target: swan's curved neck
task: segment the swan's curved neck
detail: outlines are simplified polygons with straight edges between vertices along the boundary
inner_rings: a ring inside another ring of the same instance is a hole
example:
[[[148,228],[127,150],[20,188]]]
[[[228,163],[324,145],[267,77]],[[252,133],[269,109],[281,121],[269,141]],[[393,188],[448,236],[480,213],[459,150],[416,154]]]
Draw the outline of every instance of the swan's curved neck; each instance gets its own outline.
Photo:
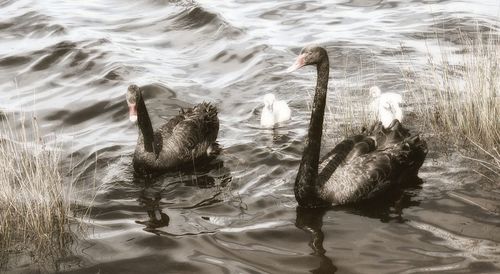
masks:
[[[322,134],[322,130],[328,85],[329,75],[329,61],[327,56],[317,66],[317,82],[309,127],[301,162],[294,186],[295,195],[299,205],[310,206],[318,205],[322,202],[318,198],[318,192],[321,187],[318,183],[317,179],[318,175],[318,168]]]
[[[141,94],[137,101],[137,107],[138,123],[140,139],[142,135],[144,145],[144,149],[149,152],[154,152],[153,148],[154,148],[153,144],[154,138],[154,133],[151,121],[147,111],[145,103]]]

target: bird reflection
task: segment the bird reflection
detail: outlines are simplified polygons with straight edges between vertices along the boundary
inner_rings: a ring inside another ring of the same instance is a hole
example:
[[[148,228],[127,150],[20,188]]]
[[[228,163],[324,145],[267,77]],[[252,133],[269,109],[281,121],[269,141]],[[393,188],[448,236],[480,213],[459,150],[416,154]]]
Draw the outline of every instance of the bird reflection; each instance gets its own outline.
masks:
[[[137,200],[139,204],[147,214],[147,220],[136,220],[135,222],[145,226],[144,231],[150,232],[159,235],[170,234],[159,229],[170,225],[170,218],[165,211],[166,202],[162,202],[162,198],[168,198],[167,195],[171,195],[171,191],[166,191],[180,184],[186,186],[204,189],[211,188],[224,188],[227,184],[231,182],[232,178],[228,169],[223,167],[221,160],[199,168],[198,173],[172,174],[164,174],[159,177],[149,178],[142,176],[134,177],[134,184],[140,188]],[[221,201],[218,197],[221,193],[221,189],[215,194],[193,205],[178,207],[176,209],[180,208],[185,209],[195,208],[216,203]]]
[[[309,208],[297,207],[296,212],[297,214],[295,223],[296,227],[306,232],[311,234],[311,239],[308,245],[313,249],[313,253],[311,255],[318,257],[320,259],[320,263],[319,267],[310,271],[312,273],[334,273],[337,271],[337,267],[333,264],[332,260],[325,255],[326,251],[323,247],[324,234],[321,229],[323,225],[323,217],[328,210],[328,208]]]
[[[160,206],[161,196],[161,191],[154,193],[154,197],[148,197],[147,193],[147,189],[143,189],[140,193],[138,200],[139,204],[146,210],[149,219],[145,221],[137,221],[135,222],[146,226],[143,230],[157,234],[156,232],[158,228],[165,227],[169,225],[170,219],[168,215],[162,211]]]
[[[323,246],[324,234],[322,230],[323,224],[323,218],[327,211],[341,211],[372,218],[378,219],[382,222],[395,222],[402,223],[406,221],[403,215],[403,210],[409,207],[418,206],[420,202],[413,199],[418,193],[421,188],[422,180],[415,176],[404,177],[404,181],[400,181],[402,187],[393,189],[389,192],[387,192],[381,197],[353,205],[346,205],[327,208],[304,208],[300,206],[296,208],[296,227],[310,234],[311,238],[308,244],[314,252],[310,254],[320,259],[320,263],[318,267],[310,271],[312,273],[335,273],[337,269],[332,260],[326,255],[326,251]]]
[[[289,131],[285,128],[273,128],[272,137],[272,143],[275,145],[280,145],[289,143],[291,139],[289,136]]]

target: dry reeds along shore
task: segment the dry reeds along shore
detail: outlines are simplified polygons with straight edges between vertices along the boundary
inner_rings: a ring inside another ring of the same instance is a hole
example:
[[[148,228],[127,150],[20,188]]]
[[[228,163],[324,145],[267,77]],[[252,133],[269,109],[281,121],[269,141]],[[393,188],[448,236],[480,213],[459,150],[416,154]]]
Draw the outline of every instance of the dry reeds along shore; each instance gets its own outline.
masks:
[[[499,34],[491,32],[487,33],[478,31],[474,37],[459,33],[462,48],[457,55],[440,47],[440,56],[428,55],[428,62],[424,70],[413,73],[414,77],[406,77],[407,83],[415,104],[415,110],[427,131],[433,134],[443,136],[452,143],[457,144],[464,143],[468,144],[482,154],[481,159],[471,157],[500,178],[500,81],[500,43]]]
[[[70,200],[71,186],[64,186],[59,164],[61,155],[60,147],[49,148],[44,144],[35,118],[29,118],[15,129],[9,121],[25,120],[21,117],[8,117],[0,112],[0,178],[0,267],[5,266],[9,259],[21,254],[30,256],[34,261],[46,259],[51,256],[60,256],[70,245],[72,238],[70,223],[71,202]]]
[[[482,165],[491,174],[486,176],[490,180],[500,184],[500,123],[500,33],[477,31],[474,36],[458,33],[460,49],[455,52],[441,45],[441,40],[438,36],[434,41],[438,41],[439,47],[438,52],[428,51],[427,63],[419,66],[412,63],[412,57],[404,53],[401,70],[408,91],[405,95],[406,113],[414,113],[411,126],[419,128],[421,133],[431,140],[436,139],[445,140],[450,147],[457,147],[466,152],[461,155]],[[333,144],[343,137],[358,133],[361,128],[373,122],[372,114],[368,108],[368,102],[351,94],[367,94],[368,87],[350,86],[351,79],[342,81],[343,86],[335,91],[334,102],[328,105],[325,119],[329,120],[325,127],[326,137],[333,140]],[[328,128],[328,124],[332,124],[338,131]],[[364,93],[358,90],[363,89]]]

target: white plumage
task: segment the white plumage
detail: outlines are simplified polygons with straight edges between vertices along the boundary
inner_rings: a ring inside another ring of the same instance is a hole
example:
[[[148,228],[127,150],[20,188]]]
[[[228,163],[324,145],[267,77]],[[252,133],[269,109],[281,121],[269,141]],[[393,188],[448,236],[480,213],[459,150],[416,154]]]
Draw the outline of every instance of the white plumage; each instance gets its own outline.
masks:
[[[266,94],[264,97],[264,106],[262,110],[261,117],[261,122],[260,120],[261,127],[270,128],[274,127],[278,123],[286,121],[291,118],[291,111],[286,102],[282,100],[276,101],[274,94]]]
[[[399,94],[390,92],[382,93],[380,89],[376,86],[370,87],[370,95],[372,96],[373,100],[370,107],[375,116],[377,120],[381,121],[383,126],[387,128],[395,118],[402,123],[403,115],[402,110],[400,105],[402,102],[402,96]]]

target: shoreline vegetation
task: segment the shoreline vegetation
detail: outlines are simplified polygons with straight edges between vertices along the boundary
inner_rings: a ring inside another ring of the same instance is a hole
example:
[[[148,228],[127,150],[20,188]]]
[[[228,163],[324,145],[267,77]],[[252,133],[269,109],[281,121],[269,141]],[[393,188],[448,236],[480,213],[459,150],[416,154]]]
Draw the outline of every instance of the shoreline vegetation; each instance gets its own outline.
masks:
[[[400,69],[407,92],[403,95],[405,104],[403,123],[418,130],[433,143],[435,148],[451,152],[455,152],[463,158],[474,162],[481,168],[473,169],[478,174],[493,183],[500,184],[500,103],[500,36],[493,36],[492,32],[487,33],[478,29],[475,38],[459,32],[461,50],[452,52],[441,45],[439,36],[435,38],[439,45],[439,53],[434,56],[428,48],[427,63],[418,68],[412,65],[403,67],[412,58],[406,53],[402,53],[403,60]],[[341,87],[336,89],[328,103],[325,117],[329,122],[325,123],[324,138],[332,147],[343,138],[360,133],[363,128],[367,128],[374,121],[371,117],[372,113],[369,107],[371,100],[368,90],[370,86],[351,85],[352,79],[341,79]],[[356,82],[363,82],[361,78]]]
[[[460,32],[458,34],[462,48],[457,52],[447,51],[439,44],[439,55],[432,55],[428,49],[427,62],[423,70],[412,69],[409,74],[402,70],[403,77],[410,92],[407,99],[414,102],[414,111],[417,116],[417,120],[427,133],[442,140],[446,145],[451,146],[463,157],[479,164],[487,174],[477,171],[481,175],[494,183],[500,183],[500,131],[500,39],[497,33],[477,31],[476,36],[472,37]],[[436,37],[438,44],[441,38]]]
[[[82,219],[88,216],[90,207],[84,210],[83,216],[75,218],[77,211],[72,199],[77,194],[71,183],[67,183],[60,169],[60,163],[63,152],[60,144],[49,147],[43,139],[36,117],[25,118],[23,114],[8,114],[0,113],[0,167],[0,220],[0,269],[15,265],[17,260],[26,260],[37,263],[42,267],[48,267],[59,258],[66,257],[71,254],[70,249],[79,232],[84,232]],[[20,125],[16,127],[11,121],[20,121]]]

